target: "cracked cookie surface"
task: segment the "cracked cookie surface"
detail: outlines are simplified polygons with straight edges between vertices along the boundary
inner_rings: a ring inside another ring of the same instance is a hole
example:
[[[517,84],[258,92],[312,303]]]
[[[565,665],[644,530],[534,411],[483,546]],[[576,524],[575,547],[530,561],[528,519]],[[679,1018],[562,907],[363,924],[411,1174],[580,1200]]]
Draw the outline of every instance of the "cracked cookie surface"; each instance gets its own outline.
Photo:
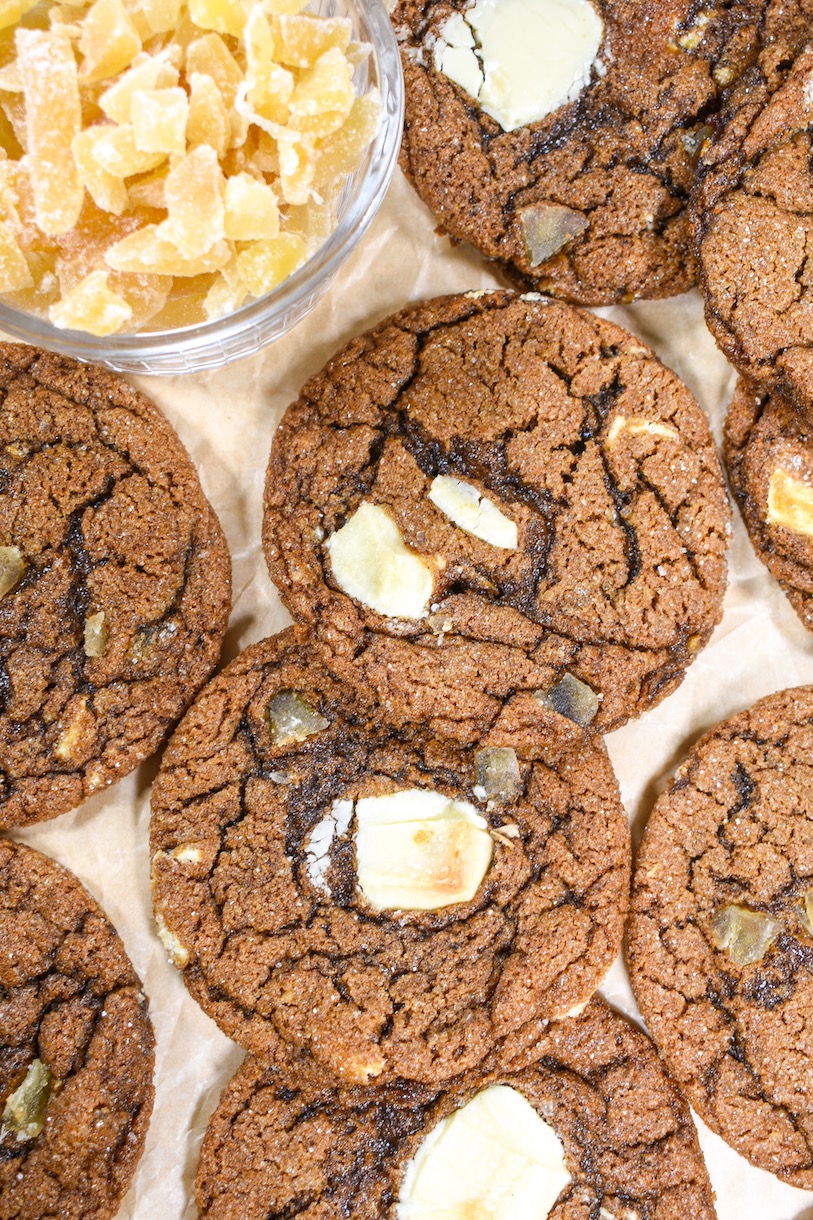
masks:
[[[230,609],[230,563],[223,535],[184,447],[153,403],[113,373],[22,345],[0,345],[0,786],[0,826],[18,825],[58,815],[128,772],[157,747],[215,665]]]
[[[117,934],[86,890],[68,870],[26,846],[3,840],[0,844],[0,921],[3,937],[0,976],[0,1220],[38,1220],[45,1216],[102,1220],[116,1214],[141,1156],[153,1102],[154,1039],[140,983]]]
[[[401,45],[406,87],[406,117],[400,164],[450,236],[472,243],[526,286],[589,305],[625,301],[638,297],[663,297],[687,290],[694,282],[696,270],[686,208],[699,150],[723,91],[753,58],[764,3],[756,0],[704,8],[684,0],[656,3],[609,0],[594,4],[604,23],[604,37],[588,83],[575,99],[539,121],[506,132],[466,92],[435,68],[432,55],[444,24],[452,14],[465,14],[472,6],[457,0],[401,0],[392,14]],[[535,230],[546,235],[529,241],[524,235]]]
[[[810,36],[813,6],[808,0],[769,5],[764,46],[757,63],[745,76],[728,103],[727,122],[704,153],[694,207],[700,274],[707,323],[724,353],[743,374],[781,391],[801,410],[813,413],[813,344],[811,338],[813,295],[810,255],[813,244],[813,176],[810,165],[813,152],[813,45],[803,45]]]
[[[628,960],[633,990],[650,1032],[681,1088],[704,1121],[750,1162],[804,1189],[813,1188],[813,1121],[808,1100],[813,1086],[813,943],[810,914],[813,901],[813,688],[803,687],[777,693],[712,729],[699,741],[652,812],[636,864],[628,939]]]
[[[436,1082],[477,1063],[495,1046],[511,1053],[533,1042],[548,1017],[564,1014],[590,997],[620,945],[629,885],[629,831],[605,747],[570,722],[527,698],[514,701],[481,747],[513,750],[516,756],[515,795],[490,799],[478,785],[476,752],[419,740],[354,718],[341,690],[315,660],[308,635],[297,627],[248,649],[204,689],[169,743],[152,794],[153,893],[160,935],[193,996],[230,1036],[255,1053],[269,1055],[279,1040],[304,1049],[347,1080],[406,1078]],[[437,909],[379,909],[364,895],[357,865],[357,799],[418,789],[468,802],[484,820],[492,841],[490,863],[472,898]],[[269,727],[273,699],[293,692],[319,715],[322,725],[298,742],[275,742]]]
[[[266,483],[263,541],[270,572],[290,613],[312,625],[326,664],[396,724],[422,723],[438,734],[472,742],[492,724],[506,700],[517,691],[551,690],[569,674],[590,688],[600,702],[589,727],[606,731],[645,711],[675,687],[719,619],[726,578],[729,511],[719,462],[706,419],[686,387],[638,340],[610,323],[557,302],[503,293],[442,298],[405,310],[345,347],[306,387],[284,416],[274,438]],[[378,612],[346,591],[335,572],[333,537],[372,505],[392,520],[409,552],[430,569],[431,585],[423,614],[413,618]],[[430,496],[439,480],[465,483],[470,494],[487,500],[516,528],[516,546],[495,545],[462,529]]]
[[[553,1024],[543,1031],[532,1055],[501,1068],[490,1060],[439,1089],[402,1082],[373,1090],[339,1086],[302,1063],[278,1058],[269,1063],[249,1058],[225,1089],[204,1137],[196,1183],[197,1207],[206,1220],[268,1220],[293,1214],[311,1220],[351,1215],[361,1220],[397,1220],[399,1191],[406,1167],[423,1140],[436,1125],[486,1087],[504,1084],[523,1095],[560,1138],[571,1177],[550,1213],[550,1220],[591,1220],[596,1216],[661,1220],[691,1215],[692,1220],[714,1220],[713,1196],[688,1109],[663,1068],[649,1040],[602,1001],[594,999],[581,1017]]]
[[[734,493],[756,553],[781,586],[804,626],[813,631],[813,425],[806,416],[794,409],[780,393],[771,393],[760,384],[743,379],[739,381],[724,425],[724,459]]]

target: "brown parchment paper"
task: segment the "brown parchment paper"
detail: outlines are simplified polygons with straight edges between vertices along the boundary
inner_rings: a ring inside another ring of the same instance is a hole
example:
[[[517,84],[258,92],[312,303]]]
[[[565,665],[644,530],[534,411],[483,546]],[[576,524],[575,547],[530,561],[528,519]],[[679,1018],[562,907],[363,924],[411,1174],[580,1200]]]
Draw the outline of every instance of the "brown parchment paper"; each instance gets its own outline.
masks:
[[[262,352],[216,372],[179,378],[139,378],[137,383],[160,404],[189,449],[228,538],[233,562],[234,604],[223,660],[228,661],[247,645],[282,628],[289,620],[266,573],[260,545],[262,487],[274,427],[303,382],[345,341],[411,301],[445,293],[500,286],[500,281],[474,251],[435,236],[433,219],[399,173],[372,228],[324,300],[289,336]],[[196,1215],[193,1190],[199,1143],[220,1091],[244,1056],[198,1008],[165,956],[152,924],[148,852],[149,796],[158,761],[153,758],[117,786],[95,796],[79,810],[15,835],[71,867],[103,906],[120,933],[147,992],[157,1037],[156,1102],[145,1154],[120,1213],[122,1220],[189,1220]],[[755,557],[736,511],[724,619],[678,691],[646,716],[607,737],[636,841],[658,794],[697,736],[718,720],[781,688],[813,681],[813,636],[806,633],[773,580]],[[717,440],[735,377],[705,328],[698,293],[673,299],[599,311],[639,335],[686,381],[709,415]],[[813,1195],[794,1189],[749,1165],[698,1123],[721,1220],[813,1220]],[[616,961],[601,989],[606,998],[640,1022],[621,961]]]

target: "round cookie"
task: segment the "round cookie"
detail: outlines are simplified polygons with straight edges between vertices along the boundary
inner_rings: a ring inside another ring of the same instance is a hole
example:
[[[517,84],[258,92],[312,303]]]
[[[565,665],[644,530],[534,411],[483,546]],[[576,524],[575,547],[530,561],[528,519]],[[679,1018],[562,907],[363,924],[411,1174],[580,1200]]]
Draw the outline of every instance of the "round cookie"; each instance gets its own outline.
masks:
[[[114,373],[23,345],[0,344],[0,826],[20,825],[60,814],[129,771],[156,749],[217,662],[230,607],[230,563],[225,540],[186,451],[155,405]]]
[[[813,191],[810,90],[813,79],[813,45],[803,46],[813,27],[813,5],[807,0],[789,4],[770,5],[764,49],[758,63],[745,77],[729,102],[726,124],[704,153],[694,206],[700,273],[707,323],[726,356],[745,375],[785,394],[802,410],[813,411],[813,343],[811,339],[813,293],[807,264],[813,237]]]
[[[160,936],[194,997],[228,1035],[255,1053],[268,1057],[280,1040],[305,1050],[347,1081],[386,1081],[398,1076],[435,1083],[477,1063],[490,1051],[513,1054],[535,1040],[548,1018],[566,1014],[591,996],[619,948],[628,898],[629,832],[604,744],[528,697],[518,697],[477,750],[463,751],[355,719],[340,690],[314,658],[311,640],[297,628],[248,648],[203,690],[168,744],[152,794],[153,893]],[[431,864],[414,858],[425,843]]]
[[[86,890],[68,870],[28,847],[2,840],[0,844],[0,923],[3,940],[0,977],[0,1220],[38,1220],[45,1216],[99,1220],[116,1215],[141,1156],[153,1102],[154,1039],[141,986],[115,930]]]
[[[472,742],[488,730],[506,700],[517,691],[559,692],[563,681],[589,687],[593,703],[580,722],[605,732],[648,709],[676,687],[721,615],[730,525],[722,474],[706,418],[685,386],[640,341],[603,319],[549,300],[504,292],[441,298],[407,309],[346,346],[303,390],[275,433],[266,483],[263,543],[271,575],[293,617],[311,624],[327,665],[396,724],[426,723],[434,733]]]
[[[404,1083],[373,1090],[340,1086],[298,1063],[266,1063],[249,1058],[224,1091],[204,1137],[196,1182],[198,1213],[207,1220],[270,1220],[292,1214],[313,1220],[351,1214],[357,1220],[399,1220],[399,1199],[410,1162],[432,1129],[483,1090],[504,1085],[519,1094],[552,1129],[564,1149],[565,1180],[549,1220],[592,1220],[596,1217],[671,1220],[684,1215],[695,1220],[714,1220],[713,1196],[688,1109],[665,1072],[647,1038],[603,1002],[594,999],[581,1017],[553,1024],[542,1032],[532,1057],[504,1068],[488,1062],[438,1089]],[[469,1176],[478,1163],[470,1159]]]
[[[813,1041],[810,1014],[813,1009],[813,775],[813,688],[804,687],[776,693],[710,730],[699,740],[652,812],[637,859],[628,940],[628,960],[633,990],[650,1032],[675,1079],[703,1120],[745,1158],[800,1188],[813,1189],[813,1117],[809,1104],[813,1083]]]
[[[793,409],[782,395],[740,378],[727,416],[724,433],[724,459],[732,488],[757,555],[776,578],[804,625],[813,631],[813,426],[807,417]]]
[[[467,31],[474,66],[474,43],[484,41],[467,23],[496,7],[487,0],[400,0],[392,15],[401,46],[406,88],[406,115],[400,164],[451,238],[469,241],[525,286],[583,304],[601,304],[672,295],[692,286],[696,271],[686,209],[698,152],[722,93],[753,58],[764,0],[708,8],[683,0],[596,0],[592,7],[604,27],[594,60],[574,60],[574,77],[585,67],[584,87],[563,97],[552,113],[508,130],[467,91],[440,69],[445,47]],[[538,5],[503,2],[494,20],[503,23],[501,45],[482,49],[482,58],[493,61],[495,93],[504,87],[499,75],[520,75],[510,50],[530,41],[537,57],[544,57],[546,44],[529,24]],[[579,7],[573,3],[549,7],[547,41],[557,37],[558,11]],[[567,52],[567,43],[549,52],[553,71]],[[528,75],[535,89],[543,88],[548,67]]]

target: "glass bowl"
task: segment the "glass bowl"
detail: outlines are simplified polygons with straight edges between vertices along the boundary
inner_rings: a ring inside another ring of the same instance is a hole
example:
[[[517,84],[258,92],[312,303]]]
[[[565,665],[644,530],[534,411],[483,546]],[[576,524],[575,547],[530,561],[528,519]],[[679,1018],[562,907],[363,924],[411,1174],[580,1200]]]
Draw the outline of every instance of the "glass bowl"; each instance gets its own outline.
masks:
[[[124,372],[174,375],[213,369],[254,352],[286,334],[315,306],[330,286],[340,268],[367,230],[383,199],[395,170],[403,122],[404,94],[400,58],[393,30],[383,0],[319,0],[308,9],[330,17],[350,17],[355,40],[368,43],[373,51],[355,73],[354,82],[359,93],[376,86],[381,96],[381,124],[359,167],[344,182],[335,207],[335,229],[310,258],[273,291],[220,318],[182,328],[97,337],[84,332],[58,328],[46,320],[0,302],[0,330],[22,341]]]

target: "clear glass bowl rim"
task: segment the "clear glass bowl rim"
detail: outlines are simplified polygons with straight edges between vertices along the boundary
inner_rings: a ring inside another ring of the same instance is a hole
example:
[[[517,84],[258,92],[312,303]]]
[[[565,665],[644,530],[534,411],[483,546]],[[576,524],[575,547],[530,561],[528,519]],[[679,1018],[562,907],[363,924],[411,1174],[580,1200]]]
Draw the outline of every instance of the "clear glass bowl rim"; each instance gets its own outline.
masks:
[[[274,290],[227,315],[197,325],[169,330],[99,337],[83,332],[57,328],[46,320],[13,308],[0,300],[0,329],[17,339],[67,355],[139,372],[183,371],[172,358],[182,352],[186,368],[197,352],[203,357],[202,367],[212,367],[255,351],[285,334],[311,309],[366,232],[385,195],[395,169],[403,124],[404,88],[398,45],[383,0],[347,0],[347,8],[355,8],[368,28],[359,35],[371,42],[378,73],[377,86],[381,95],[381,125],[360,169],[350,176],[353,194],[336,228],[306,263]],[[215,359],[205,359],[214,349]]]

